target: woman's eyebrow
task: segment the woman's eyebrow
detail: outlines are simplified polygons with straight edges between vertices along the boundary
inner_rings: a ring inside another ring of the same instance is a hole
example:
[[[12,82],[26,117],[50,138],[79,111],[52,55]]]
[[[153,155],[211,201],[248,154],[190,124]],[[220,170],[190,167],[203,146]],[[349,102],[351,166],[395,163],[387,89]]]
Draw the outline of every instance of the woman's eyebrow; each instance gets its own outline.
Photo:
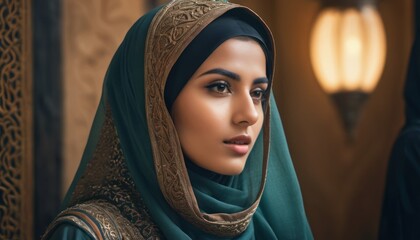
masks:
[[[201,76],[209,74],[219,74],[225,76],[234,80],[240,80],[240,76],[237,74],[228,70],[220,68],[216,68],[205,72],[204,73],[199,76]],[[268,83],[269,81],[267,77],[262,77],[255,79],[253,83],[256,84],[264,83]]]
[[[219,74],[225,76],[234,80],[240,80],[240,76],[237,74],[228,70],[220,68],[214,68],[216,69],[212,69],[200,75],[201,76],[209,74]]]
[[[269,81],[267,77],[261,77],[256,79],[255,79],[253,83],[256,84],[266,83],[267,85],[269,82]]]

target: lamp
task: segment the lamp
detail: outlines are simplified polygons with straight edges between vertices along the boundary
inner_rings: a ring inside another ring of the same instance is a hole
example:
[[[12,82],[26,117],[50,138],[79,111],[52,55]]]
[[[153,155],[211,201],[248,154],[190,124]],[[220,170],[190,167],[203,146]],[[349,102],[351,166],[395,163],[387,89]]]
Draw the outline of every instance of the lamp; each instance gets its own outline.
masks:
[[[337,107],[347,132],[352,134],[358,118],[361,108],[367,99],[369,95],[375,88],[381,76],[384,67],[386,52],[386,43],[384,27],[380,16],[372,1],[338,0],[334,1],[330,0],[325,2],[313,26],[310,42],[310,55],[313,69],[319,83],[326,93],[331,96]]]

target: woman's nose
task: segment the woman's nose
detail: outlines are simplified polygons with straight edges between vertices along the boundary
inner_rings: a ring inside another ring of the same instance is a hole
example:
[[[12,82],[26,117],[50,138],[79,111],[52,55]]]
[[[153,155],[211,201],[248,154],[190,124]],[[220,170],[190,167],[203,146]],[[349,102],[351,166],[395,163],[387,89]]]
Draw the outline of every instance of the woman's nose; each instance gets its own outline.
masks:
[[[234,111],[233,120],[234,124],[242,126],[250,126],[256,123],[259,117],[258,104],[255,104],[254,100],[252,98],[249,94],[246,94],[246,96],[237,97],[235,100],[235,104],[233,107]]]

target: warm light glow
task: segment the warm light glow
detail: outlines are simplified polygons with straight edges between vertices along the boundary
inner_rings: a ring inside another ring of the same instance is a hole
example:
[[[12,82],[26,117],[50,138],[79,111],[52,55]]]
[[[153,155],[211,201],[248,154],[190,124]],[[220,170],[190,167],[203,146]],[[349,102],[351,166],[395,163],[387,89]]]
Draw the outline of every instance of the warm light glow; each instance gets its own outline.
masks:
[[[310,42],[311,60],[315,74],[324,90],[330,93],[338,91],[347,91],[360,90],[366,92],[370,92],[375,88],[383,70],[385,61],[386,49],[385,33],[381,18],[375,8],[368,4],[360,9],[352,8],[343,10],[332,8],[324,9],[319,15],[314,25]]]

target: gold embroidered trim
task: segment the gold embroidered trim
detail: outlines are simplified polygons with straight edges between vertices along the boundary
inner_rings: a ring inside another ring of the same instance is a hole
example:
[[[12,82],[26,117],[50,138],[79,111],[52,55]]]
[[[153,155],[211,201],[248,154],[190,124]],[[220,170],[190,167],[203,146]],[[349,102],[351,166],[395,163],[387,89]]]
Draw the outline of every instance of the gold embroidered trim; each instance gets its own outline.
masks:
[[[63,223],[72,223],[80,228],[89,234],[93,239],[98,240],[99,240],[98,236],[99,232],[95,232],[86,222],[79,217],[70,215],[65,215],[63,216],[58,216],[54,221],[48,228],[42,239],[48,239],[49,237],[58,226]]]
[[[245,230],[258,206],[264,188],[267,171],[269,144],[269,105],[265,115],[264,130],[264,158],[261,186],[256,200],[249,208],[241,212],[230,214],[208,214],[200,212],[188,175],[183,158],[182,152],[175,128],[164,102],[164,88],[166,80],[173,65],[187,45],[195,38],[200,31],[212,21],[226,12],[235,8],[241,8],[250,13],[265,24],[253,11],[245,7],[234,4],[217,1],[199,0],[194,1],[188,0],[178,0],[170,3],[159,11],[150,25],[146,45],[145,71],[146,107],[146,114],[157,176],[162,193],[169,204],[188,221],[209,233],[224,237],[236,236]]]
[[[71,214],[68,216],[81,219],[89,228],[91,230],[95,233],[94,237],[99,239],[97,240],[103,240],[103,238],[101,232],[96,224],[90,218],[90,217],[85,214],[81,212],[74,212],[68,211],[68,212],[64,214]],[[66,217],[65,215],[64,217]]]
[[[102,200],[96,200],[76,205],[63,211],[54,222],[54,224],[49,231],[50,231],[56,227],[61,223],[66,222],[71,222],[84,230],[90,234],[96,239],[100,240],[105,239],[109,240],[132,239],[144,239],[140,233],[128,220],[123,217],[117,207]]]

